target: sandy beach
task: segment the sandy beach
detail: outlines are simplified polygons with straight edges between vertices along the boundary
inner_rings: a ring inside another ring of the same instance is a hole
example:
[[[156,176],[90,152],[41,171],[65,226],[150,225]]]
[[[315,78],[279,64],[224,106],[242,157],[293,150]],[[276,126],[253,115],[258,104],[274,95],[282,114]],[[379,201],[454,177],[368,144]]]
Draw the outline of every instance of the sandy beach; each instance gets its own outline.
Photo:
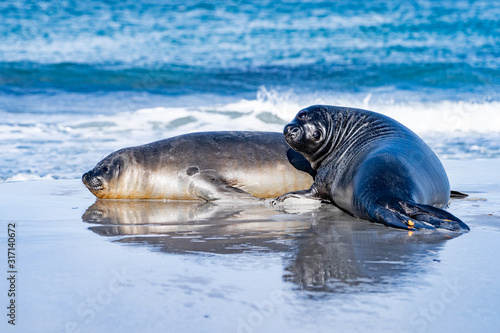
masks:
[[[470,198],[452,201],[449,211],[465,220],[472,230],[463,235],[447,232],[408,232],[354,219],[327,205],[290,205],[278,211],[262,205],[217,204],[120,201],[97,202],[79,180],[47,180],[0,183],[1,211],[1,244],[4,255],[4,275],[11,275],[7,266],[8,226],[15,224],[15,326],[8,323],[7,292],[12,285],[5,277],[0,284],[4,313],[0,326],[2,332],[150,332],[157,331],[188,332],[326,332],[395,331],[401,332],[494,331],[500,323],[498,318],[500,261],[496,255],[500,238],[500,179],[497,175],[500,160],[444,160],[453,188],[468,193]]]

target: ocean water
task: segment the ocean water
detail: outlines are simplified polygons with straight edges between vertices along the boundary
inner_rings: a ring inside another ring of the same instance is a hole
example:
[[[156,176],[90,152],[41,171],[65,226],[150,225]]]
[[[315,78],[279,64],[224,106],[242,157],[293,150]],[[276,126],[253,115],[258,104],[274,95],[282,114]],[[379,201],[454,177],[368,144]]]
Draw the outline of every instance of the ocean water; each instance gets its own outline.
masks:
[[[62,179],[78,178],[104,156],[116,149],[195,131],[216,130],[255,130],[280,131],[300,108],[319,103],[366,108],[394,117],[423,137],[442,159],[499,158],[500,151],[500,3],[493,1],[442,0],[402,1],[256,1],[249,3],[232,0],[216,2],[194,1],[69,1],[6,1],[0,2],[0,181],[47,178]]]

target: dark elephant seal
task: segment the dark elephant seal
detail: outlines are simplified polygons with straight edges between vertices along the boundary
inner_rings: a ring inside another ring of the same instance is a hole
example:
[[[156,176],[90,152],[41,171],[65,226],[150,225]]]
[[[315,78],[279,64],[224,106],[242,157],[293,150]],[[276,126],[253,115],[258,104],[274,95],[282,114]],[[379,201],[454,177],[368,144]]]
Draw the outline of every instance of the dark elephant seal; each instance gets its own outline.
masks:
[[[294,120],[285,127],[284,132],[287,143],[295,150],[303,155],[317,172],[315,181],[309,190],[287,193],[274,200],[274,204],[281,202],[290,197],[301,196],[330,201],[340,209],[354,216],[394,227],[409,229],[429,229],[442,228],[452,230],[469,230],[468,226],[451,214],[441,209],[449,203],[450,195],[450,185],[445,171],[438,158],[422,139],[406,127],[389,117],[370,111],[336,106],[316,105],[299,111]]]
[[[82,176],[82,181],[95,196],[102,199],[158,199],[181,200],[202,200],[211,201],[221,199],[244,198],[272,198],[287,192],[309,188],[313,182],[313,171],[307,161],[298,153],[289,148],[281,133],[259,132],[206,132],[187,134],[135,147],[125,148],[112,153],[97,164],[95,168]]]

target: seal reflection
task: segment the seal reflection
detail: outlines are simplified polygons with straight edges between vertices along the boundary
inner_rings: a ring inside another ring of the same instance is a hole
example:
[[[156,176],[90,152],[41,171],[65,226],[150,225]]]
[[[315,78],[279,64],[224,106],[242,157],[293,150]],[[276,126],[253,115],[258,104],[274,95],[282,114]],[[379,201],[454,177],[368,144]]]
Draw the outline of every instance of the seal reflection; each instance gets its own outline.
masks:
[[[399,283],[409,274],[424,271],[437,257],[438,252],[446,240],[460,235],[452,232],[427,233],[398,230],[356,219],[329,205],[310,207],[298,213],[295,207],[292,215],[285,206],[278,210],[258,204],[222,204],[191,202],[140,201],[115,200],[97,200],[82,217],[84,222],[91,224],[89,229],[102,236],[111,237],[114,242],[149,247],[162,252],[199,254],[212,253],[232,255],[253,253],[257,255],[267,252],[280,252],[284,254],[284,279],[293,283],[300,289],[334,292],[349,292],[375,290],[383,283]]]

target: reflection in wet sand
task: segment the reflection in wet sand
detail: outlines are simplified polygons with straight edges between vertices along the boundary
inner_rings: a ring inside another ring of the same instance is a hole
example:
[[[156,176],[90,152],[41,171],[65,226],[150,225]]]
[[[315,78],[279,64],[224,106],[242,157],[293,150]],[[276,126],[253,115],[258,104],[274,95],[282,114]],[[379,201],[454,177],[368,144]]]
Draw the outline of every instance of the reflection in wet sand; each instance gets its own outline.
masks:
[[[386,283],[398,284],[408,274],[414,274],[426,269],[429,263],[437,259],[437,253],[446,240],[458,235],[457,233],[435,231],[431,232],[410,232],[386,227],[353,218],[328,205],[323,205],[301,212],[295,206],[292,215],[285,210],[279,212],[261,204],[223,204],[188,202],[97,200],[82,217],[83,221],[94,225],[89,228],[99,235],[113,237],[116,242],[154,247],[160,251],[174,253],[211,253],[226,254],[276,252],[283,252],[285,259],[285,279],[294,283],[301,289],[319,290],[340,292],[374,288],[378,285]]]
[[[333,221],[331,216],[324,215],[318,218],[316,223],[312,225],[307,233],[296,239],[296,251],[291,254],[285,279],[293,282],[303,289],[343,292],[351,291],[375,291],[383,284],[402,284],[405,276],[412,275],[425,270],[429,263],[433,261],[438,261],[438,252],[443,245],[444,241],[457,235],[451,233],[429,232],[409,232],[385,227],[349,218],[339,212]]]
[[[97,200],[95,204],[89,207],[82,218],[86,222],[98,225],[89,228],[102,236],[118,236],[116,241],[126,243],[140,243],[160,247],[160,251],[171,252],[208,252],[225,254],[238,253],[251,250],[260,251],[264,250],[277,251],[283,251],[288,248],[285,244],[290,235],[300,230],[307,230],[310,224],[308,220],[280,219],[276,211],[259,205],[218,205],[210,203],[183,202],[143,201],[109,201]]]

